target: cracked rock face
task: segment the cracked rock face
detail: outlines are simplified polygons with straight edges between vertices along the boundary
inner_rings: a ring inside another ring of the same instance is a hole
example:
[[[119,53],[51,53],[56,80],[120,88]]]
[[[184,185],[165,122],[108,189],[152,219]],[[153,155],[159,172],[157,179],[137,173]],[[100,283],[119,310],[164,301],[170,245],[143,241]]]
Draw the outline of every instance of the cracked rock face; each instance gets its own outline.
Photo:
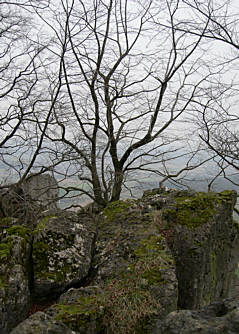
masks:
[[[20,321],[26,317],[30,308],[29,273],[30,268],[29,265],[29,260],[31,244],[30,230],[24,227],[15,225],[1,231],[0,254],[0,264],[1,262],[0,271],[0,334],[8,334],[10,330],[16,326]]]
[[[85,228],[82,224],[74,221],[74,217],[69,218],[62,216],[58,217],[53,216],[49,217],[45,217],[38,225],[34,232],[33,253],[32,253],[34,272],[34,292],[35,296],[44,296],[58,294],[73,284],[78,284],[85,277],[86,277],[90,268],[92,251],[94,240],[94,233]]]
[[[237,195],[229,190],[221,193],[193,193],[174,191],[166,191],[146,196],[141,200],[117,201],[108,205],[96,219],[57,210],[43,212],[44,218],[33,222],[31,230],[24,226],[16,225],[17,221],[7,218],[0,221],[0,334],[62,334],[101,334],[105,332],[121,334],[129,333],[172,334],[210,334],[239,333],[239,303],[224,301],[231,295],[238,258],[238,239],[239,225],[232,218],[232,211]],[[27,315],[43,309],[26,319]],[[97,229],[92,227],[97,223]],[[33,302],[30,306],[30,296]]]
[[[74,214],[59,212],[58,216],[49,216],[42,219],[38,224],[34,231],[23,225],[15,225],[19,222],[13,218],[5,218],[0,221],[0,334],[7,334],[22,321],[28,316],[31,307],[32,300],[35,302],[56,296],[70,287],[75,284],[79,284],[80,281],[87,276],[90,267],[95,234],[87,229],[84,225],[80,223],[79,218]],[[23,330],[18,333],[28,333]],[[44,329],[39,333],[45,333]]]

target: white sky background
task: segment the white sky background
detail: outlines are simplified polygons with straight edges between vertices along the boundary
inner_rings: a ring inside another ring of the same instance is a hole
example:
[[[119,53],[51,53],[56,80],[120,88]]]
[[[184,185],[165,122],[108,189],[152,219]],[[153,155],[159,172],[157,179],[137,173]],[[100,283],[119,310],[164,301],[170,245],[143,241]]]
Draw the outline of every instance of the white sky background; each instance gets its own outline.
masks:
[[[220,42],[215,43],[214,41],[211,45],[211,51],[217,56],[218,54],[222,58],[226,57],[232,53],[236,51],[232,51],[231,47],[227,46]],[[38,22],[35,28],[39,29],[39,36],[35,35],[35,30],[32,38],[41,38],[45,33],[48,38],[52,31],[47,26],[44,22],[40,23],[40,18],[33,21]],[[223,79],[226,79],[229,83],[232,78],[234,78],[237,80],[237,72],[239,68],[238,60],[234,60],[236,61],[231,65],[231,70],[226,72],[223,77]],[[185,131],[192,131],[192,124],[186,123],[184,120],[183,123],[174,124],[173,131],[178,131],[181,135],[185,135]],[[239,14],[239,4],[237,0],[233,0],[231,7],[231,12]],[[232,111],[238,114],[237,106],[239,105],[237,96],[235,96],[232,101]],[[1,102],[1,107],[0,111],[7,108],[7,103]],[[148,44],[146,40],[141,39],[142,45]],[[154,48],[154,43],[156,48],[157,41],[156,38],[154,42],[151,47]],[[129,3],[132,3],[132,9],[135,5],[135,2],[133,0]],[[185,20],[185,13],[182,12],[182,16]],[[56,3],[61,1],[59,0],[55,0]],[[52,64],[52,69],[54,68],[54,64]],[[44,16],[44,19],[49,19]],[[160,3],[158,1],[154,3]],[[148,1],[143,1],[146,3]]]

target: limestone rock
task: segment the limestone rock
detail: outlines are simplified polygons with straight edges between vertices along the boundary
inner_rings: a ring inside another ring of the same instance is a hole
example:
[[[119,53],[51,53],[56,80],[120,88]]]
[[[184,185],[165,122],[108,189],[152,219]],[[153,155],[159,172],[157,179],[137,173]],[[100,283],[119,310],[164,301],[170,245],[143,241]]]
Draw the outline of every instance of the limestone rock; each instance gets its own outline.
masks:
[[[72,330],[79,334],[91,334],[104,333],[103,316],[104,318],[104,306],[99,307],[98,302],[101,291],[96,287],[87,287],[76,289],[72,288],[60,297],[59,303],[54,305],[45,312],[54,319],[57,319],[61,321],[68,327]]]
[[[33,250],[32,254],[34,273],[34,294],[36,298],[40,297],[44,298],[48,296],[61,293],[74,284],[79,284],[83,278],[87,276],[91,263],[91,258],[93,249],[95,234],[87,229],[84,225],[79,222],[77,215],[62,214],[58,216],[51,216],[43,218],[36,227],[34,234]]]
[[[37,175],[32,174],[27,177],[23,182],[14,184],[7,188],[0,190],[0,217],[14,217],[21,218],[25,222],[32,222],[39,215],[41,211],[48,209],[56,209],[57,205],[58,193],[59,191],[57,182],[54,177],[48,174],[41,174]]]
[[[35,202],[41,207],[48,209],[53,209],[57,208],[57,200],[59,195],[59,191],[57,182],[55,178],[51,175],[47,174],[31,174],[25,179],[21,185],[24,195],[31,199],[31,201]]]
[[[56,304],[45,310],[46,314],[38,312],[18,326],[11,334],[30,333],[35,334],[38,325],[40,333],[54,333],[101,334],[105,332],[121,334],[130,333],[171,334],[208,333],[238,333],[239,306],[237,302],[223,299],[232,294],[235,274],[239,255],[238,224],[232,218],[232,211],[236,201],[236,193],[229,191],[218,193],[201,193],[161,189],[146,193],[142,199],[111,202],[94,220],[93,215],[82,212],[77,214],[51,209],[43,212],[40,219],[31,232],[24,226],[13,227],[13,220],[9,224],[5,219],[1,231],[0,256],[4,256],[0,266],[0,296],[5,298],[0,316],[2,323],[1,333],[7,334],[12,327],[12,314],[17,316],[25,304],[26,312],[16,323],[24,319],[29,308],[29,290],[24,289],[30,285],[35,308],[50,305],[50,301],[60,297]],[[14,289],[20,282],[20,295]],[[17,311],[10,306],[17,306]],[[10,259],[9,254],[15,254]]]
[[[118,334],[146,332],[152,327],[156,317],[162,317],[172,311],[177,309],[177,282],[175,272],[175,266],[172,256],[165,239],[160,233],[154,219],[153,213],[146,210],[141,210],[136,201],[119,201],[109,205],[102,213],[98,228],[98,236],[93,264],[95,272],[91,282],[94,286],[78,289],[71,289],[65,294],[60,297],[59,303],[51,307],[46,311],[48,315],[63,322],[71,329],[78,333],[97,334],[107,331]]]
[[[12,330],[10,334],[47,334],[45,333],[54,334],[74,334],[76,333],[72,331],[66,326],[61,322],[53,319],[46,314],[42,312],[37,312],[24,321],[20,324],[13,330]]]
[[[177,283],[174,260],[163,235],[159,232],[158,227],[154,220],[154,213],[146,210],[140,206],[138,201],[130,200],[125,201],[118,201],[107,206],[102,213],[102,217],[99,227],[98,239],[96,245],[96,252],[94,260],[95,265],[98,269],[97,275],[94,282],[102,287],[108,299],[105,306],[112,318],[117,320],[117,316],[124,318],[124,323],[121,323],[121,328],[111,326],[112,332],[123,333],[128,332],[130,326],[150,326],[150,319],[156,314],[162,316],[177,308]],[[148,304],[148,310],[144,308]],[[109,280],[109,285],[105,284]],[[130,307],[126,306],[128,302]]]
[[[23,226],[15,225],[7,227],[7,222],[3,220],[4,226],[0,223],[0,301],[0,334],[8,334],[10,330],[26,317],[30,308],[30,294],[29,287],[30,265],[29,263],[31,247],[31,239],[30,230]]]
[[[182,310],[173,312],[168,315],[163,321],[159,321],[152,332],[152,334],[178,334],[176,333],[185,334],[224,334],[226,333],[235,334],[239,333],[239,301],[231,301],[225,300],[220,302],[216,302],[206,307],[199,311],[187,310]]]
[[[239,252],[238,223],[233,221],[233,208],[236,202],[236,193],[232,191],[225,191],[219,194],[213,193],[189,193],[185,192],[173,192],[168,194],[168,202],[160,212],[158,216],[161,231],[165,235],[176,262],[176,270],[179,286],[179,299],[178,303],[180,308],[195,309],[200,308],[216,300],[226,298],[231,296],[233,289],[235,273],[239,256]]]

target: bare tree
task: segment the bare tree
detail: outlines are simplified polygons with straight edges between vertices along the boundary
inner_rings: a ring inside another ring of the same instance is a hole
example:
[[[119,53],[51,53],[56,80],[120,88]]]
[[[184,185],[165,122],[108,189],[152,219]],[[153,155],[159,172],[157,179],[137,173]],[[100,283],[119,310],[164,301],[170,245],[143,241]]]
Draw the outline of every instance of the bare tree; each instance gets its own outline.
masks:
[[[44,0],[37,1],[2,1],[0,4],[0,98],[1,105],[0,110],[0,152],[1,166],[8,169],[21,169],[23,165],[21,157],[28,149],[26,143],[32,138],[27,130],[29,120],[34,117],[33,112],[33,107],[37,102],[37,90],[39,93],[39,70],[42,66],[42,60],[40,57],[46,46],[39,45],[38,33],[31,17],[34,8],[47,8],[48,2]]]
[[[210,0],[201,1],[195,0],[182,0],[186,7],[190,9],[193,14],[193,19],[189,19],[185,21],[178,22],[177,27],[178,30],[187,34],[195,36],[201,36],[208,41],[210,41],[212,49],[214,49],[214,67],[223,68],[223,73],[218,81],[214,83],[215,90],[204,90],[204,97],[200,102],[197,107],[198,114],[199,136],[206,145],[210,151],[217,155],[215,161],[216,165],[219,169],[219,175],[231,180],[235,184],[235,176],[230,167],[239,170],[239,138],[238,123],[239,119],[238,106],[239,102],[238,97],[238,61],[239,39],[239,21],[238,2],[230,0],[217,2]],[[207,21],[207,28],[203,29]],[[233,178],[228,178],[229,174]]]
[[[164,0],[159,3],[152,0],[137,1],[117,0],[87,0],[23,1],[4,2],[3,10],[11,14],[6,16],[9,28],[1,41],[11,46],[2,55],[3,71],[1,93],[4,109],[1,119],[2,140],[1,145],[1,161],[18,171],[21,183],[32,171],[39,173],[54,170],[62,180],[71,177],[74,181],[64,189],[66,193],[83,194],[103,207],[107,202],[119,200],[123,187],[129,188],[128,179],[137,182],[147,173],[155,175],[160,186],[167,180],[176,179],[180,184],[185,175],[213,156],[200,159],[198,154],[202,149],[200,145],[192,143],[196,127],[187,122],[195,115],[208,115],[216,110],[214,103],[231,90],[232,85],[221,84],[221,79],[228,67],[222,63],[211,62],[211,37],[212,16],[210,7],[210,15],[201,15],[197,1],[174,1]],[[193,25],[192,14],[199,15],[200,25]],[[17,158],[17,164],[11,161],[13,153]]]
[[[166,178],[180,175],[180,170],[188,171],[202,163],[194,160],[195,151],[184,167],[177,168],[173,167],[170,174],[170,161],[186,153],[186,131],[187,125],[185,115],[193,111],[193,106],[201,97],[202,88],[211,86],[213,82],[212,78],[219,75],[220,70],[212,71],[202,60],[206,53],[203,49],[203,38],[209,23],[207,19],[201,32],[192,36],[176,29],[184,6],[184,1],[162,1],[158,4],[151,0],[143,1],[112,0],[107,2],[101,0],[91,1],[58,0],[50,4],[47,10],[34,9],[56,43],[49,51],[58,67],[57,76],[49,68],[49,86],[58,87],[57,98],[53,97],[50,112],[51,117],[42,125],[40,112],[37,116],[36,123],[38,130],[44,137],[47,143],[52,142],[57,146],[57,152],[52,148],[51,152],[57,164],[57,159],[70,162],[71,166],[67,171],[72,175],[77,175],[81,185],[71,189],[79,190],[103,207],[107,202],[118,200],[127,177],[133,176],[139,178],[139,171],[150,172],[162,169],[158,174]]]

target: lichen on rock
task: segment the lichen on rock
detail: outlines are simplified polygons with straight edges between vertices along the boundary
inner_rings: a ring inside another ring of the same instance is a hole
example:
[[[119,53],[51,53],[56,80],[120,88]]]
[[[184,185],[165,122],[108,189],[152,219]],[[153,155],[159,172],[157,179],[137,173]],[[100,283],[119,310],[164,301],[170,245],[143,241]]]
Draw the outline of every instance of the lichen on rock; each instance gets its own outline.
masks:
[[[236,202],[236,193],[233,191],[226,191],[219,193],[192,193],[187,195],[185,192],[176,192],[169,194],[169,201],[161,211],[160,215],[162,222],[162,227],[171,237],[169,244],[176,262],[177,272],[177,276],[179,284],[179,306],[183,308],[199,308],[220,298],[224,298],[229,297],[233,289],[233,281],[232,277],[236,269],[238,255],[238,237],[237,239],[238,230],[233,220],[232,214],[234,206]]]
[[[8,334],[12,318],[6,318],[9,313],[15,315],[24,307],[28,309],[30,292],[34,302],[31,313],[35,310],[46,310],[34,314],[14,329],[11,334],[39,332],[93,334],[111,333],[124,334],[159,334],[161,329],[166,333],[176,333],[180,329],[184,333],[193,333],[191,324],[197,329],[213,330],[210,323],[203,318],[208,317],[218,330],[223,326],[233,331],[229,324],[231,318],[236,327],[239,307],[227,304],[222,299],[231,295],[234,282],[233,276],[238,269],[237,264],[239,256],[238,238],[239,226],[232,218],[232,211],[236,201],[236,192],[226,191],[218,194],[154,189],[139,200],[129,200],[110,203],[94,220],[92,215],[87,216],[85,212],[78,214],[68,212],[46,211],[37,223],[33,222],[34,230],[30,231],[26,226],[17,225],[16,221],[8,219],[1,224],[0,257],[0,297],[5,308],[0,308],[1,329],[4,334]],[[223,305],[220,310],[213,314],[215,300]],[[17,295],[16,289],[18,285],[22,294]],[[177,311],[181,308],[192,308],[186,311]],[[202,313],[194,310],[203,307]],[[224,315],[225,308],[231,308]],[[212,304],[205,310],[204,305]],[[47,304],[47,309],[39,307]],[[182,323],[187,325],[184,330]]]
[[[17,225],[12,225],[13,219],[4,220],[4,224],[0,224],[0,270],[0,332],[4,334],[8,334],[10,330],[26,317],[30,307],[30,293],[29,286],[30,266],[29,262],[31,249],[31,234],[29,229],[23,226]]]
[[[34,231],[33,253],[32,253],[34,272],[34,293],[36,297],[52,294],[58,294],[63,291],[70,285],[79,283],[88,273],[90,267],[92,250],[94,239],[94,233],[90,231],[83,225],[77,222],[78,217],[75,217],[71,220],[63,215],[59,217],[55,216],[45,217],[42,222],[41,220]]]

